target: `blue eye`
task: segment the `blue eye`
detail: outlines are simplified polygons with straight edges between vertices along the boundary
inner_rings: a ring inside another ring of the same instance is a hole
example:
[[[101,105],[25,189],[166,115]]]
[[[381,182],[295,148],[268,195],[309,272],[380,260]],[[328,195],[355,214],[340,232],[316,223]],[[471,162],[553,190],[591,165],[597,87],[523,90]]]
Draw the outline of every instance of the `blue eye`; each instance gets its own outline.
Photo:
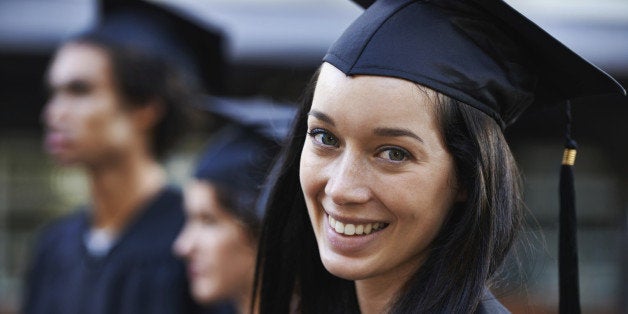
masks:
[[[407,160],[410,156],[410,154],[406,151],[402,149],[398,148],[386,148],[379,153],[379,157],[382,158],[395,162],[398,162]]]
[[[331,133],[325,130],[321,129],[314,129],[308,132],[308,134],[317,142],[323,145],[328,146],[334,146],[334,147],[338,146],[338,139]]]

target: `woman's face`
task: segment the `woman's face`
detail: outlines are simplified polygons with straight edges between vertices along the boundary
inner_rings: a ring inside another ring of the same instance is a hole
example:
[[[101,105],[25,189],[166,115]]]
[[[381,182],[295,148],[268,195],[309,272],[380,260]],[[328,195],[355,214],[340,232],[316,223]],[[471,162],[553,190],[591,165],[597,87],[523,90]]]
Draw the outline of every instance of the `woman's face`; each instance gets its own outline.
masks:
[[[323,264],[333,274],[345,279],[358,280],[378,278],[399,281],[415,271],[426,257],[428,248],[446,219],[449,210],[462,193],[457,192],[453,159],[446,149],[435,118],[434,93],[421,90],[412,82],[388,77],[364,76],[348,77],[331,65],[324,63],[319,77],[307,123],[308,133],[302,152],[300,164],[300,180]]]
[[[248,296],[252,285],[256,253],[254,245],[246,232],[245,226],[223,208],[219,201],[216,189],[208,182],[197,180],[191,183],[185,191],[186,224],[174,243],[174,250],[177,255],[185,259],[193,297],[198,302],[204,304],[222,300],[234,300]]]

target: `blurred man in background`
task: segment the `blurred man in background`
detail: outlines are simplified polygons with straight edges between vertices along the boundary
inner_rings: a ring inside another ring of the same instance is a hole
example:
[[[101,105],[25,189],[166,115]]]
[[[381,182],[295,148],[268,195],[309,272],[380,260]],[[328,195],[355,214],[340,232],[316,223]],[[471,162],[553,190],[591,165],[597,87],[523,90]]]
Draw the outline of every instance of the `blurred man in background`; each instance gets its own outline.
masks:
[[[42,115],[45,131],[45,148],[55,161],[64,166],[79,166],[87,174],[91,196],[90,204],[52,224],[45,229],[34,251],[23,307],[23,313],[191,313],[198,309],[189,296],[183,264],[172,256],[170,248],[184,221],[181,191],[168,185],[168,179],[160,160],[180,135],[185,124],[184,108],[199,99],[203,78],[196,69],[207,65],[197,63],[193,53],[202,53],[206,59],[216,60],[220,52],[219,37],[156,5],[135,1],[123,3],[107,2],[104,7],[104,19],[97,27],[68,41],[58,49],[47,74],[50,96]],[[178,39],[187,36],[206,37],[183,39],[187,41],[214,45],[210,53],[198,47],[190,47]]]

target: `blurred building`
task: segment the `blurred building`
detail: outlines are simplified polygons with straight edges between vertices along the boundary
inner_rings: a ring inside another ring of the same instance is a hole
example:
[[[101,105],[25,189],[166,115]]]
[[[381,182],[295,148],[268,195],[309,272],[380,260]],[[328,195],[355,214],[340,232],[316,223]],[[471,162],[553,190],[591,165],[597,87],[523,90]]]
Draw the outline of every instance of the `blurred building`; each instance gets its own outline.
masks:
[[[86,199],[87,192],[84,180],[78,171],[54,167],[41,148],[40,112],[46,100],[44,73],[55,47],[69,36],[91,25],[97,19],[96,2],[92,0],[1,0],[0,8],[0,313],[15,313],[20,302],[22,279],[34,234],[43,224],[71,209]],[[361,11],[347,0],[162,0],[177,10],[223,29],[227,37],[227,54],[230,70],[227,74],[227,93],[233,96],[265,96],[280,101],[295,102],[329,46]],[[575,137],[580,146],[576,168],[577,207],[579,216],[580,276],[583,309],[590,313],[628,313],[628,164],[628,123],[628,98],[607,97],[600,100],[574,103]],[[562,118],[560,111],[555,109],[542,112],[531,112],[506,133],[525,176],[526,200],[531,213],[525,241],[519,248],[521,268],[510,266],[501,292],[505,303],[513,312],[556,312],[558,289],[557,255],[558,199],[558,171],[562,153]],[[628,1],[622,0],[506,0],[577,52],[615,77],[628,87]],[[188,166],[204,134],[188,137],[167,163],[174,180],[184,180],[189,171]]]

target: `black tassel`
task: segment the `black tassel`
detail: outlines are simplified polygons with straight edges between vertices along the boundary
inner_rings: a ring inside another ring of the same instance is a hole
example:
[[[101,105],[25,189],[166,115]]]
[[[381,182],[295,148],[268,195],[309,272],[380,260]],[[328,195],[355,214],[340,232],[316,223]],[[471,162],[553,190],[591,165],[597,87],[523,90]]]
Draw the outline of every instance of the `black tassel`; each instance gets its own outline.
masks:
[[[575,206],[574,167],[577,147],[577,143],[571,138],[571,106],[569,101],[566,102],[566,112],[567,120],[565,138],[566,136],[565,150],[562,162],[560,177],[560,197],[559,252],[559,312],[562,314],[577,314],[581,312],[580,306],[579,291],[578,256],[577,247],[577,219]]]

